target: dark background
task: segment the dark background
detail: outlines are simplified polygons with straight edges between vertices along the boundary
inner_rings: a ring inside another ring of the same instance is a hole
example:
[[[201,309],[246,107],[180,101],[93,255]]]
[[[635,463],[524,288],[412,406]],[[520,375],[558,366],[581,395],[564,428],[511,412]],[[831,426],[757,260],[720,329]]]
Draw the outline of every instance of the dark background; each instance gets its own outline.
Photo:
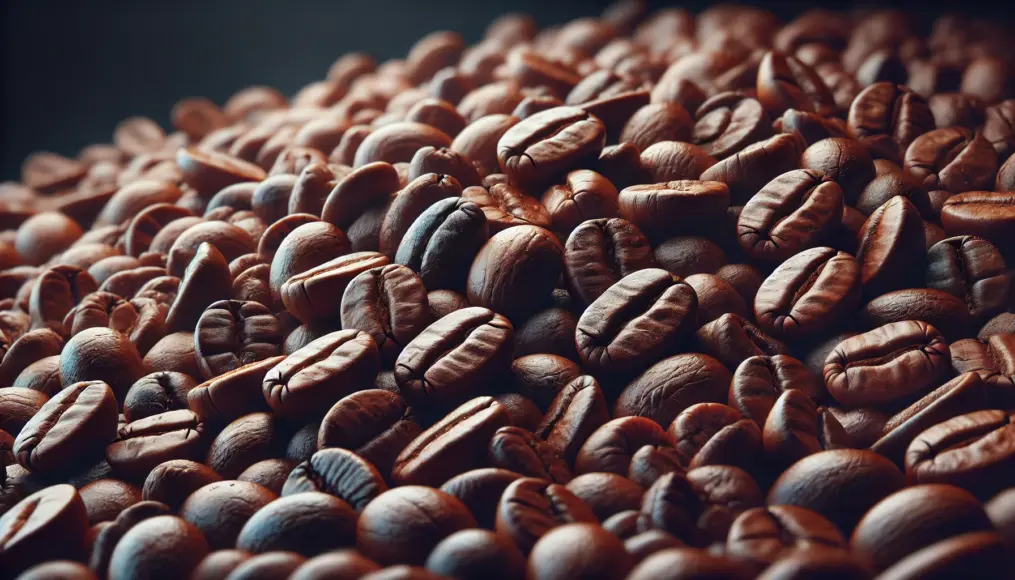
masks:
[[[170,107],[182,97],[203,95],[221,104],[238,89],[255,84],[273,85],[290,95],[309,82],[323,78],[330,64],[341,54],[357,49],[371,53],[379,60],[404,56],[417,38],[436,29],[451,29],[462,33],[470,43],[479,40],[486,25],[496,16],[511,11],[529,12],[543,26],[601,12],[610,0],[335,0],[270,2],[261,0],[0,0],[0,80],[3,84],[0,99],[0,179],[18,179],[20,162],[33,151],[45,149],[71,156],[87,144],[110,141],[114,126],[130,115],[147,115],[167,127]],[[978,14],[998,13],[1005,2],[982,3],[966,1],[949,3],[930,1],[881,3],[908,8],[927,21],[936,12],[959,9]],[[758,2],[787,20],[807,6],[823,5],[849,9],[854,2],[780,2]],[[678,4],[695,10],[706,2],[685,2]],[[676,2],[648,2],[654,8]]]

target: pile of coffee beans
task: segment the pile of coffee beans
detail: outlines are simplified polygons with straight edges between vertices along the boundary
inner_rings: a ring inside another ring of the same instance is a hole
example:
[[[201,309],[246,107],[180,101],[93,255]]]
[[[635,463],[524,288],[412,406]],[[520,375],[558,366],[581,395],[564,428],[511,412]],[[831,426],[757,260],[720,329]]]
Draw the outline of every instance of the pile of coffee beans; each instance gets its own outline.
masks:
[[[349,53],[290,99],[268,86],[242,89],[221,106],[203,97],[180,100],[171,111],[172,134],[148,118],[129,117],[114,130],[113,143],[88,146],[75,159],[41,151],[25,160],[20,182],[0,186],[0,578],[36,579],[625,579],[1015,578],[1015,98],[1015,39],[1002,25],[942,15],[928,29],[900,11],[807,11],[787,23],[758,8],[721,5],[696,14],[672,8],[649,14],[639,1],[622,0],[600,16],[540,30],[527,15],[504,15],[474,47],[449,30],[427,35],[400,61]]]

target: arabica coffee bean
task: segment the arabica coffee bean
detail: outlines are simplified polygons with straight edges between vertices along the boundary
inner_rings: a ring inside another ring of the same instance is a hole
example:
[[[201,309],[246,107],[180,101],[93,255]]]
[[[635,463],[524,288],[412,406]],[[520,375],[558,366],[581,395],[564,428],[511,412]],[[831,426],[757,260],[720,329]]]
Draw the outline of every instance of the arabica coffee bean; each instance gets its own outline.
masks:
[[[490,397],[478,397],[461,405],[431,427],[424,431],[409,443],[396,458],[392,471],[392,480],[400,485],[421,484],[437,485],[462,472],[485,465],[489,441],[495,432],[509,423],[509,417],[505,408]]]
[[[694,405],[705,403],[716,403],[725,401],[730,379],[730,373],[712,357],[699,354],[683,354],[671,357],[655,365],[633,380],[619,395],[614,410],[614,417],[634,416],[647,417],[664,426],[668,426],[680,414]]]
[[[716,179],[710,180],[702,175],[701,181],[687,179],[632,186],[621,190],[619,197],[620,215],[631,221],[653,239],[664,239],[671,236],[699,232],[706,232],[720,221],[730,203],[730,188]]]
[[[395,362],[395,379],[402,393],[411,403],[428,406],[441,405],[462,401],[473,395],[481,394],[480,389],[499,372],[505,370],[509,364],[513,333],[512,325],[502,316],[482,307],[469,307],[452,313],[430,325],[405,346]]]
[[[982,505],[973,495],[959,488],[941,484],[912,486],[885,498],[871,509],[858,524],[851,538],[851,544],[854,549],[871,557],[876,568],[885,569],[912,553],[945,539],[967,533],[993,530],[992,526]]]
[[[498,142],[497,153],[500,166],[511,182],[524,187],[537,186],[548,182],[598,155],[604,145],[607,130],[602,122],[593,115],[574,107],[558,107],[531,116],[508,130]]]
[[[404,347],[430,323],[430,316],[426,290],[420,277],[407,267],[393,264],[361,273],[349,283],[343,295],[342,328],[361,330],[372,337],[387,365],[393,363]]]
[[[281,329],[277,318],[263,305],[256,302],[243,302],[230,300],[211,303],[199,318],[195,332],[195,350],[203,377],[209,379],[239,368],[244,365],[278,355],[281,350]]]
[[[798,506],[812,510],[826,517],[845,534],[851,533],[863,514],[878,501],[905,486],[905,478],[900,470],[888,460],[872,452],[864,450],[840,449],[822,451],[805,457],[786,470],[773,485],[768,494],[768,503]],[[848,494],[841,493],[848,488]]]
[[[789,553],[798,552],[819,551],[824,555],[829,552],[844,551],[848,545],[841,531],[834,524],[819,513],[792,505],[772,505],[766,508],[760,507],[745,511],[733,523],[726,541],[726,550],[731,556],[756,568],[762,569]]]
[[[524,575],[525,558],[515,545],[502,535],[484,530],[473,529],[460,531],[447,537],[432,550],[426,561],[426,568],[432,572],[446,576],[474,580],[485,578],[506,580]]]
[[[763,355],[771,356],[788,353],[788,347],[780,341],[769,336],[756,326],[743,317],[735,314],[724,314],[718,318],[700,327],[695,334],[694,341],[699,349],[716,358],[730,369],[735,369],[738,365],[749,357]]]
[[[326,414],[319,429],[317,441],[317,448],[338,447],[348,449],[370,462],[387,477],[397,456],[422,430],[405,401],[396,394],[377,389],[369,389],[354,393],[338,401]]]
[[[783,262],[804,250],[818,244],[827,239],[833,229],[841,223],[843,192],[842,188],[826,174],[813,170],[803,169],[788,172],[771,181],[747,202],[740,214],[737,226],[740,244],[744,251],[752,260],[762,263],[774,263]]]
[[[34,565],[50,559],[79,559],[84,555],[85,539],[88,523],[86,509],[79,493],[71,485],[62,484],[49,487],[27,497],[0,517],[0,528],[3,532],[4,541],[0,549],[0,563],[3,569],[14,575]]]
[[[621,278],[638,270],[652,267],[656,264],[648,241],[634,224],[621,218],[602,218],[583,222],[574,229],[567,238],[564,255],[565,275],[575,296],[590,304]]]
[[[556,280],[564,268],[564,250],[557,238],[548,230],[536,226],[524,225],[509,228],[491,237],[476,255],[468,273],[466,285],[466,292],[471,304],[488,308],[502,313],[510,319],[520,319],[534,311],[550,294]]]
[[[208,552],[208,545],[201,533],[196,527],[176,516],[165,515],[148,519],[136,525],[125,534],[112,553],[109,564],[109,578],[123,579],[141,576],[166,579],[188,575]]]
[[[374,466],[350,451],[342,449],[322,449],[314,454],[309,460],[302,463],[292,470],[281,493],[285,496],[311,491],[320,491],[338,497],[360,512],[378,495],[386,491],[387,487],[381,475]]]
[[[402,238],[395,255],[395,263],[407,266],[419,275],[426,289],[432,291],[445,288],[459,291],[464,288],[465,282],[472,259],[488,238],[489,228],[486,216],[479,206],[471,201],[455,198],[449,198],[438,201],[425,210],[412,224]]]
[[[512,539],[524,553],[530,552],[538,540],[553,528],[569,523],[596,522],[596,516],[586,504],[564,486],[536,478],[521,478],[508,485],[498,503],[496,523],[496,530]]]
[[[355,540],[357,521],[355,510],[345,501],[325,493],[309,491],[277,499],[254,513],[243,526],[236,540],[236,548],[254,553],[262,553],[272,551],[290,551],[310,557],[335,549],[352,545]]]
[[[370,384],[380,369],[380,354],[372,338],[364,332],[349,329],[329,334],[315,340],[288,356],[265,374],[263,381],[263,395],[277,416],[291,418],[305,418],[318,414],[327,403],[339,399],[361,385]]]
[[[576,574],[586,578],[595,579],[622,578],[629,571],[632,565],[631,560],[620,540],[596,526],[582,523],[577,523],[558,527],[546,533],[532,549],[529,561],[527,577],[537,580],[555,580],[571,577]]]
[[[925,430],[911,442],[906,452],[906,472],[909,479],[917,483],[949,483],[962,487],[983,498],[1011,485],[1013,449],[1010,443],[1012,439],[1012,427],[1005,412],[996,410],[983,410],[953,417]],[[955,448],[951,447],[951,441],[963,441],[965,445]]]
[[[825,383],[830,395],[844,405],[857,406],[868,404],[889,403],[932,388],[946,371],[950,357],[945,346],[944,339],[935,328],[923,322],[905,321],[890,323],[868,332],[842,341],[827,357],[823,371]]]
[[[178,509],[193,492],[209,484],[214,483],[222,479],[215,471],[200,463],[188,460],[170,460],[161,464],[152,471],[146,479],[142,491],[142,499],[146,501],[157,501],[163,503],[173,509]]]
[[[665,355],[673,353],[692,331],[697,309],[697,298],[692,288],[678,278],[659,268],[648,268],[629,274],[610,287],[590,304],[579,320],[576,330],[575,339],[582,362],[595,372],[629,372]]]
[[[355,528],[357,549],[366,557],[383,564],[408,563],[423,564],[432,549],[445,538],[461,530],[474,527],[476,522],[465,505],[447,493],[432,488],[410,485],[389,490],[370,503],[360,516]]]

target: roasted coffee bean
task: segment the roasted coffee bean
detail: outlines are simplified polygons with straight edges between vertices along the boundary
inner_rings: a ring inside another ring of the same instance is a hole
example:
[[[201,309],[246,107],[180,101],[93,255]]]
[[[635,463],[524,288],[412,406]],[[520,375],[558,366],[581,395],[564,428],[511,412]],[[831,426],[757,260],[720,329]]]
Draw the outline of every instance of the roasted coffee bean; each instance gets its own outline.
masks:
[[[291,577],[296,580],[314,580],[331,575],[340,578],[358,578],[382,569],[378,564],[363,556],[354,549],[341,549],[322,554],[307,560],[292,573]]]
[[[88,529],[88,520],[85,506],[78,492],[70,485],[61,484],[48,487],[27,497],[9,509],[0,519],[0,529],[3,533],[4,542],[0,548],[0,567],[14,575],[43,561],[63,559],[78,560],[84,555],[86,534]]]
[[[660,357],[674,352],[691,331],[696,317],[697,299],[691,287],[662,269],[648,268],[629,274],[610,287],[589,305],[579,320],[575,336],[577,347],[583,363],[595,372],[630,372]]]
[[[399,484],[428,484],[435,485],[467,470],[482,466],[486,461],[489,440],[498,429],[507,425],[509,417],[505,408],[490,397],[479,397],[460,406],[410,442],[397,457],[392,470],[392,479]]]
[[[409,344],[430,322],[426,290],[419,276],[407,267],[399,265],[389,265],[361,273],[349,283],[342,299],[342,325],[345,329],[362,331],[370,335],[379,349],[385,364],[393,364],[405,345]]]
[[[851,105],[847,125],[850,136],[866,146],[873,156],[899,161],[910,144],[919,136],[935,128],[933,115],[926,101],[914,92],[903,86],[885,82],[878,82],[871,85],[859,93]]]
[[[597,521],[595,515],[587,505],[564,486],[535,478],[521,478],[508,485],[500,499],[497,509],[496,530],[512,539],[524,553],[530,552],[537,541],[553,528],[570,523],[593,523]]]
[[[837,252],[831,248],[819,247],[800,252],[784,261],[758,288],[754,305],[754,315],[759,327],[775,336],[790,339],[821,334],[836,326],[856,307],[860,297],[860,268],[855,259],[845,252]]]
[[[1013,460],[1015,456],[1011,443],[1015,431],[1006,412],[995,410],[982,410],[954,417],[929,428],[915,438],[907,448],[905,461],[907,478],[914,483],[949,483],[964,488],[982,498],[987,498],[1010,485],[1015,476]]]
[[[141,490],[130,483],[114,479],[98,479],[79,488],[79,492],[86,506],[89,521],[92,525],[113,520],[124,510],[141,501]]]
[[[913,204],[903,197],[893,197],[873,213],[864,223],[859,235],[859,246],[856,257],[860,265],[863,294],[867,297],[874,297],[893,290],[920,286],[919,281],[926,259],[925,240],[923,222]]]
[[[507,386],[510,390],[531,398],[542,408],[546,408],[550,406],[552,400],[563,390],[566,385],[581,375],[581,370],[578,364],[569,359],[557,355],[547,354],[535,354],[516,358],[511,364],[511,384]]]
[[[271,258],[271,285],[273,294],[278,294],[283,284],[292,277],[350,252],[350,244],[346,234],[330,223],[315,221],[296,226],[293,230],[283,237]],[[285,222],[280,221],[275,224],[272,229]]]
[[[604,145],[606,134],[605,125],[593,115],[574,107],[558,107],[531,116],[509,129],[501,138],[497,146],[497,155],[500,166],[511,182],[522,187],[536,187],[547,184],[585,161],[596,158]]]
[[[351,450],[377,467],[387,477],[398,455],[422,430],[411,410],[398,395],[378,389],[369,389],[354,393],[338,401],[326,414],[318,432],[317,447],[323,450],[328,447],[338,447]]]
[[[285,483],[290,473],[296,466],[296,462],[286,459],[277,458],[263,460],[253,464],[238,475],[236,481],[255,483],[269,489],[272,493],[280,494]]]
[[[550,294],[564,267],[564,250],[557,238],[549,231],[536,226],[524,225],[509,228],[491,237],[480,250],[469,269],[466,285],[466,292],[471,304],[488,308],[502,314],[510,319],[522,319],[540,306]]]
[[[990,532],[977,532],[956,536],[931,545],[908,556],[884,572],[881,577],[891,580],[905,580],[919,578],[941,579],[960,576],[987,578],[993,574],[991,570],[1005,569],[1009,558],[1006,546],[997,534]]]
[[[771,136],[771,125],[767,114],[760,102],[739,92],[726,92],[715,95],[701,104],[695,112],[695,122],[690,141],[697,145],[714,158],[721,160],[743,149],[754,142]]]
[[[308,418],[319,414],[323,405],[341,398],[359,387],[372,384],[373,379],[380,370],[381,360],[380,354],[372,338],[364,332],[351,329],[332,333],[313,341],[290,355],[265,374],[263,382],[263,394],[276,415],[289,418]]]
[[[356,548],[365,556],[383,565],[402,563],[423,564],[433,548],[445,538],[464,529],[476,527],[476,521],[464,504],[451,495],[436,489],[412,485],[392,489],[382,494],[368,505],[360,515],[355,528]]]
[[[501,172],[498,160],[498,152],[497,145],[502,136],[520,121],[519,117],[505,111],[501,113],[482,115],[472,119],[469,125],[464,128],[451,144],[450,150],[461,155],[470,161],[480,177]],[[470,185],[480,185],[478,182]]]
[[[116,474],[133,480],[142,481],[154,468],[168,460],[179,459],[198,459],[204,450],[206,443],[203,424],[195,413],[189,410],[173,410],[139,419],[119,429],[116,439],[106,447],[106,459]]]
[[[818,171],[805,169],[791,171],[780,176],[768,184],[749,200],[740,213],[737,226],[740,246],[749,257],[760,263],[779,263],[828,239],[834,229],[840,225],[843,208],[843,189],[831,177]]]
[[[992,531],[993,527],[982,505],[974,496],[963,490],[949,485],[931,484],[907,488],[885,498],[871,509],[858,524],[850,540],[853,549],[870,557],[876,569],[884,569],[921,549],[943,540],[966,533]]]
[[[23,427],[41,408],[49,400],[49,396],[41,392],[25,388],[13,387],[0,388],[0,428],[10,436],[17,437]]]
[[[876,174],[873,162],[865,147],[856,140],[845,138],[832,138],[816,142],[804,151],[800,160],[801,167],[820,173],[837,183],[842,189],[845,201],[850,204],[855,203],[863,189]]]
[[[609,414],[602,391],[595,379],[589,376],[583,376],[570,381],[554,399],[535,432],[565,458],[568,464],[573,464],[581,446],[590,435],[609,420]]]
[[[824,408],[818,406],[803,390],[789,389],[782,393],[771,408],[763,428],[763,440],[766,457],[782,465],[789,465],[802,458],[822,450],[846,448],[852,447],[851,438],[839,422]]]
[[[588,523],[576,523],[554,527],[542,536],[532,549],[528,567],[528,577],[537,580],[560,580],[576,574],[583,577],[600,579],[624,577],[633,565],[631,558],[624,550],[624,546],[619,539],[596,526]]]
[[[990,409],[994,398],[988,390],[985,384],[976,373],[968,372],[962,374],[934,390],[891,418],[885,425],[882,437],[872,445],[871,449],[891,459],[902,466],[906,450],[912,441],[925,430],[950,418],[971,412]]]
[[[12,387],[26,388],[40,392],[48,396],[54,395],[62,389],[62,384],[59,372],[59,356],[53,356],[45,357],[27,366],[12,383]]]
[[[788,353],[788,347],[780,341],[769,336],[745,318],[735,314],[724,314],[715,320],[700,327],[695,334],[694,341],[698,348],[722,362],[728,368],[734,369],[742,362],[749,357],[763,355],[771,356]]]
[[[416,219],[435,203],[443,199],[457,197],[462,194],[462,186],[456,179],[450,176],[430,173],[419,177],[400,190],[394,197],[384,216],[379,235],[379,251],[390,259],[394,258],[401,241]]]
[[[470,158],[447,147],[438,148],[430,147],[423,147],[416,152],[410,163],[408,178],[410,182],[427,173],[431,173],[451,175],[464,187],[479,185],[481,179],[476,167],[470,163]]]
[[[554,446],[538,438],[531,432],[523,428],[510,426],[499,429],[490,440],[489,460],[492,466],[516,472],[526,476],[544,479],[557,483],[566,484],[571,478],[570,471],[561,454]]]
[[[1011,386],[1015,384],[1015,346],[1013,346],[1015,335],[1006,333],[992,335],[979,339],[965,339],[957,341],[950,346],[953,370],[960,373],[975,372],[992,388],[995,401],[1002,408],[1008,408],[1012,394]]]
[[[350,281],[359,274],[373,268],[387,265],[389,261],[385,256],[376,252],[353,252],[330,260],[283,280],[279,288],[282,301],[288,311],[305,324],[315,321],[335,320],[340,318],[340,298]]]
[[[407,266],[418,274],[425,288],[431,291],[445,288],[455,290],[462,290],[474,257],[488,238],[490,229],[484,210],[472,201],[458,198],[449,198],[438,201],[425,210],[412,224],[402,238],[395,256],[395,263]]]
[[[1015,254],[1015,238],[1012,234],[1011,226],[1015,221],[1015,212],[1012,208],[1013,193],[995,193],[970,191],[947,198],[941,211],[941,222],[947,234],[951,236],[966,235],[979,236],[991,242],[1010,262]]]
[[[921,288],[892,291],[872,300],[861,310],[860,316],[862,328],[875,328],[892,322],[907,321],[920,321],[925,322],[939,329],[946,340],[954,340],[970,335],[973,327],[973,323],[968,309],[961,299],[940,290]]]
[[[15,441],[13,451],[19,463],[30,470],[41,472],[61,471],[80,463],[83,458],[90,458],[115,436],[117,408],[112,389],[101,381],[73,383],[45,403],[33,417],[24,425]]]
[[[55,255],[68,249],[83,233],[81,226],[75,221],[61,213],[55,212],[43,212],[26,219],[18,228],[14,242],[17,252],[25,262],[31,265],[42,265]]]
[[[967,191],[990,188],[998,166],[997,155],[990,143],[980,134],[961,127],[950,126],[946,128],[930,131],[916,138],[906,149],[904,163],[906,171],[919,181],[928,190],[943,189],[955,194]]]
[[[309,491],[318,491],[330,494],[344,501],[360,512],[377,496],[388,489],[379,471],[371,464],[352,452],[344,449],[331,448],[317,451],[309,460],[305,461],[292,470],[282,490],[282,497]]]
[[[401,188],[397,171],[391,164],[382,162],[368,164],[355,170],[339,182],[328,196],[321,212],[322,220],[347,230],[368,208],[386,203],[389,197]]]
[[[187,460],[171,460],[158,465],[146,478],[142,492],[142,498],[146,501],[155,501],[163,503],[174,510],[178,509],[193,492],[207,485],[222,480],[221,476],[208,467],[198,462]]]
[[[603,424],[589,436],[581,447],[575,460],[574,470],[576,474],[581,474],[599,471],[626,475],[633,455],[645,445],[653,445],[663,447],[674,447],[673,441],[659,425],[652,420],[641,417],[622,417]]]
[[[648,557],[632,570],[628,577],[632,580],[646,580],[654,578],[665,578],[669,580],[683,580],[701,576],[707,576],[736,579],[752,578],[752,572],[750,567],[728,556],[712,555],[707,551],[688,548],[677,548],[663,551]]]
[[[393,123],[372,131],[362,142],[356,150],[353,167],[359,168],[371,163],[381,161],[390,163],[409,162],[418,149],[426,146],[447,147],[451,145],[452,138],[439,129],[421,123],[405,121]]]
[[[426,569],[436,574],[468,580],[490,579],[495,580],[506,580],[523,577],[525,569],[525,557],[507,537],[489,531],[472,529],[460,531],[450,535],[433,548],[426,560]]]
[[[547,229],[551,227],[552,220],[546,208],[536,199],[526,194],[519,188],[506,183],[496,183],[487,188],[479,186],[467,188],[462,192],[462,198],[477,204],[485,215],[490,233],[494,234],[514,226],[531,225]]]
[[[648,418],[663,426],[668,426],[680,414],[692,406],[702,403],[717,403],[725,400],[730,380],[730,373],[712,357],[699,354],[681,354],[660,361],[636,378],[621,392],[614,409],[614,417],[636,416]]]
[[[200,416],[203,421],[219,424],[229,422],[250,413],[269,410],[269,408],[261,391],[263,382],[267,373],[283,361],[286,357],[276,356],[242,366],[211,379],[188,390],[186,396],[187,405]]]
[[[477,394],[487,381],[491,380],[509,364],[513,335],[512,326],[504,317],[484,308],[470,307],[452,313],[430,325],[405,346],[395,362],[395,378],[399,388],[411,403],[431,406],[459,402]]]
[[[697,274],[714,274],[727,260],[726,254],[720,246],[704,237],[696,236],[678,236],[670,238],[656,245],[653,254],[660,267],[674,274],[685,278]]]
[[[881,499],[902,488],[905,484],[905,478],[901,471],[885,458],[867,450],[840,449],[823,451],[808,456],[794,464],[781,475],[769,491],[768,504],[794,505],[812,510],[826,517],[845,534],[850,534],[864,513]]]
[[[223,300],[210,304],[199,319],[195,332],[195,350],[203,378],[210,379],[237,369],[245,365],[280,354],[282,338],[279,321],[265,306],[256,302],[244,302],[232,300]]]
[[[683,106],[674,102],[658,102],[643,106],[633,113],[627,121],[620,135],[619,142],[632,144],[643,150],[656,143],[663,141],[680,141],[689,142],[692,134],[692,128],[696,129],[689,113]]]
[[[619,196],[620,214],[635,224],[652,239],[664,239],[676,235],[684,235],[695,232],[706,232],[720,221],[730,203],[730,191],[727,186],[716,181],[708,181],[682,180],[631,186],[621,191]]]
[[[757,89],[758,99],[769,113],[776,117],[789,108],[830,116],[836,109],[834,98],[823,80],[814,70],[794,57],[775,52],[766,52],[760,63],[757,75]]]
[[[126,532],[113,551],[109,563],[109,578],[123,579],[141,576],[156,578],[169,578],[187,576],[208,552],[208,545],[199,530],[179,517],[166,515],[145,519]]]
[[[225,256],[212,245],[205,242],[198,249],[193,259],[187,266],[176,295],[166,317],[166,324],[168,332],[190,331],[194,329],[207,306],[219,300],[228,298],[231,291],[231,278]],[[141,296],[143,291],[139,291],[137,296]]]
[[[853,203],[861,214],[869,216],[893,197],[903,197],[910,201],[921,215],[928,218],[939,213],[939,207],[934,200],[938,195],[951,196],[946,192],[939,190],[932,196],[918,183],[911,176],[898,171],[892,171],[877,176],[867,182]]]
[[[687,460],[687,464],[690,469],[708,465],[728,465],[750,468],[756,464],[758,455],[762,450],[762,433],[758,425],[749,419],[743,418],[736,410],[718,403],[698,403],[688,407],[679,413],[669,426],[668,433],[674,441],[677,449]]]
[[[285,442],[280,431],[281,427],[272,415],[258,412],[245,415],[229,424],[221,430],[212,442],[205,459],[204,463],[226,479],[234,478],[258,461],[281,455],[281,450]]]
[[[797,168],[799,158],[807,143],[797,134],[781,134],[748,146],[717,163],[701,174],[700,179],[704,181],[718,181],[726,184],[730,193],[730,201],[735,204],[745,203],[767,183],[786,172]]]
[[[647,173],[650,181],[654,183],[696,179],[706,170],[717,162],[702,149],[692,144],[674,141],[661,141],[646,148],[641,155],[641,165]]]
[[[68,334],[70,329],[64,328],[63,322],[68,313],[84,298],[97,290],[98,284],[85,270],[76,266],[65,266],[51,268],[45,271],[36,279],[29,298],[29,313],[31,317],[33,329],[50,327],[62,334]]]
[[[848,544],[841,531],[831,522],[820,514],[810,510],[791,505],[773,505],[769,507],[758,507],[744,512],[733,523],[726,541],[726,551],[729,555],[758,569],[762,569],[789,554],[802,552],[806,553],[815,552],[830,557],[832,553],[847,550]]]
[[[356,525],[356,512],[345,502],[328,494],[308,491],[273,501],[252,515],[243,526],[236,540],[236,548],[257,554],[272,551],[289,551],[311,557],[330,550],[351,545],[354,541]],[[280,527],[277,522],[286,522]]]
[[[522,475],[508,470],[495,468],[481,468],[462,473],[450,479],[442,485],[441,490],[461,501],[472,513],[481,527],[494,530],[497,507],[504,490],[512,482],[523,477]]]
[[[945,340],[936,329],[924,322],[903,321],[890,323],[868,332],[842,341],[826,358],[823,374],[828,393],[842,404],[850,406],[891,403],[926,391],[936,385],[947,369],[950,357],[946,351]]]
[[[574,294],[586,303],[592,303],[611,286],[622,278],[638,270],[652,267],[656,264],[648,241],[634,224],[619,218],[607,219],[588,220],[576,227],[567,240],[564,253],[565,275]]]

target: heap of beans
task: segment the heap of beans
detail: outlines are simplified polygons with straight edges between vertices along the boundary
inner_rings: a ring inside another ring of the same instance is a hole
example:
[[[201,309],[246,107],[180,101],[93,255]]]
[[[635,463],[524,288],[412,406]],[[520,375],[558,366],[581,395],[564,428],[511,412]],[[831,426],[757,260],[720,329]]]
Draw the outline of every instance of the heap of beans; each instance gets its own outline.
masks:
[[[807,11],[786,24],[761,9],[720,5],[695,15],[675,8],[648,15],[640,2],[621,1],[602,15],[539,31],[526,15],[503,16],[470,48],[454,31],[428,34],[400,61],[348,54],[290,99],[268,87],[245,88],[220,107],[206,98],[184,98],[173,109],[170,135],[151,119],[131,117],[115,128],[113,143],[88,146],[75,158],[39,152],[25,160],[20,183],[3,183],[0,204],[0,574],[2,578],[123,579],[727,579],[1012,578],[1015,574],[1015,269],[1015,81],[1015,47],[1010,29],[944,16],[925,32],[904,13]]]

